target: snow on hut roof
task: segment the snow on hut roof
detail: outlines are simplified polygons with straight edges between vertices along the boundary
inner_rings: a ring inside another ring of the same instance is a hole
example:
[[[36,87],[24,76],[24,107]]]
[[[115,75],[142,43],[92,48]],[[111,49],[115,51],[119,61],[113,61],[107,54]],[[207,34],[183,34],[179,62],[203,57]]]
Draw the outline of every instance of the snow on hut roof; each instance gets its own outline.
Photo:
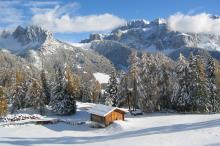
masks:
[[[103,116],[103,117],[107,115],[113,111],[117,109],[122,110],[116,107],[112,107],[100,104],[98,104],[96,105],[92,108],[89,110],[88,111],[89,113],[94,114],[99,116]]]

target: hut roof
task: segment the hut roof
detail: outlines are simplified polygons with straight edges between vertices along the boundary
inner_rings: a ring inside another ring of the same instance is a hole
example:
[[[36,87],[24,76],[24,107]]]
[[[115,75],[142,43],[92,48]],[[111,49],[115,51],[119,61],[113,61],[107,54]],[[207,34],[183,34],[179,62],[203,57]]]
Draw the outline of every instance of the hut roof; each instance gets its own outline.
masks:
[[[93,108],[92,108],[89,110],[88,111],[89,113],[104,117],[113,111],[117,109],[118,109],[122,111],[124,110],[121,110],[122,109],[116,107],[112,107],[100,104],[95,105]]]

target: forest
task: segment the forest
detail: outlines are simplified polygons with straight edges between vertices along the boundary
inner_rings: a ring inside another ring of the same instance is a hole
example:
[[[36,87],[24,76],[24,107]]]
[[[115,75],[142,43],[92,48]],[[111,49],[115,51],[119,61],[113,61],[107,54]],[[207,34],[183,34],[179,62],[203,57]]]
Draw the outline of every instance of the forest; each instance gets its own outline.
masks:
[[[160,53],[151,54],[149,53],[140,53],[136,51],[132,51],[128,61],[130,65],[127,70],[123,70],[112,71],[108,84],[103,85],[94,79],[87,81],[73,71],[70,64],[61,64],[57,63],[53,68],[53,73],[49,72],[43,67],[38,75],[33,74],[34,70],[28,72],[20,67],[11,68],[10,66],[1,69],[0,94],[0,115],[4,117],[8,113],[12,113],[24,108],[31,108],[39,113],[43,115],[46,107],[50,107],[53,112],[58,115],[68,115],[76,113],[76,101],[96,103],[105,104],[110,106],[127,107],[130,112],[139,109],[144,112],[158,112],[162,111],[171,112],[208,113],[212,113],[219,112],[220,108],[220,81],[219,62],[214,59],[206,52],[195,55],[192,52],[188,57],[184,57],[180,52],[179,59],[175,61]]]

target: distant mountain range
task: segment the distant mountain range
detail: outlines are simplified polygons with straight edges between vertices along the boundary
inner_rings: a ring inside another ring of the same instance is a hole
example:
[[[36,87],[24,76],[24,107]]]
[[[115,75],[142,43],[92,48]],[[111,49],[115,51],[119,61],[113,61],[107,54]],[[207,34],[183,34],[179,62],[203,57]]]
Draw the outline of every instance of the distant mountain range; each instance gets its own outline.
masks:
[[[49,73],[57,63],[65,64],[66,63],[70,65],[76,73],[80,74],[80,75],[84,74],[88,74],[92,75],[92,73],[98,72],[109,73],[115,68],[110,61],[103,56],[92,50],[91,50],[87,44],[81,44],[77,46],[73,46],[69,44],[62,42],[58,40],[53,37],[52,33],[41,28],[37,26],[28,26],[25,28],[18,26],[14,32],[3,31],[0,36],[0,45],[1,51],[7,58],[7,54],[13,54],[18,57],[22,58],[27,62],[32,64],[32,65],[40,70],[43,66]]]
[[[27,62],[39,69],[45,67],[49,72],[57,62],[70,64],[75,72],[80,74],[87,73],[91,74],[97,72],[110,73],[113,69],[115,67],[119,69],[125,69],[129,66],[128,57],[133,50],[136,50],[140,52],[151,52],[149,53],[161,52],[175,60],[181,52],[187,56],[191,51],[197,53],[203,50],[209,51],[211,55],[220,60],[220,36],[208,34],[183,33],[181,32],[171,30],[168,25],[166,19],[157,19],[150,22],[146,20],[136,20],[128,22],[128,23],[113,30],[108,34],[91,34],[89,38],[81,41],[81,43],[75,44],[68,44],[54,38],[52,33],[37,26],[28,26],[24,28],[19,25],[13,32],[3,31],[0,35],[0,43],[1,53],[5,52],[10,53],[22,58]]]
[[[170,29],[165,19],[157,19],[150,22],[146,20],[136,20],[128,22],[126,25],[117,28],[108,34],[91,34],[89,38],[81,41],[83,43],[91,43],[91,48],[97,51],[105,56],[113,62],[116,66],[121,67],[121,65],[127,66],[128,64],[126,61],[128,56],[132,49],[137,50],[141,52],[150,52],[152,53],[157,52],[161,52],[169,56],[174,59],[176,59],[176,54],[179,54],[181,52],[184,54],[189,54],[191,51],[196,53],[199,50],[206,50],[210,52],[215,57],[219,60],[220,55],[218,51],[220,51],[220,36],[213,35],[209,34],[182,33],[183,32],[174,31]],[[213,17],[214,20],[217,17]],[[117,57],[114,55],[117,54]],[[116,59],[120,58],[121,60]]]

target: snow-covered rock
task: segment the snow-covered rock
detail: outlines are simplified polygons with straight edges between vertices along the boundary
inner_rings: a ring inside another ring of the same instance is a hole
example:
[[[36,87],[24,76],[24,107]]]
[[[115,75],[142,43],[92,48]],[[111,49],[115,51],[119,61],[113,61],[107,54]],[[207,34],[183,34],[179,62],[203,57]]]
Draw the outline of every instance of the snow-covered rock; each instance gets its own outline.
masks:
[[[28,26],[24,28],[19,25],[14,31],[10,32],[6,31],[2,31],[0,35],[0,50],[7,50],[13,54],[15,54],[24,58],[29,62],[39,69],[43,66],[46,70],[50,70],[58,62],[62,64],[66,63],[70,66],[76,65],[75,70],[77,73],[86,72],[92,73],[96,72],[100,72],[109,73],[113,67],[110,61],[103,56],[99,54],[92,50],[88,51],[90,48],[90,43],[85,44],[81,43],[76,44],[71,44],[60,41],[54,38],[52,33],[37,26]]]

